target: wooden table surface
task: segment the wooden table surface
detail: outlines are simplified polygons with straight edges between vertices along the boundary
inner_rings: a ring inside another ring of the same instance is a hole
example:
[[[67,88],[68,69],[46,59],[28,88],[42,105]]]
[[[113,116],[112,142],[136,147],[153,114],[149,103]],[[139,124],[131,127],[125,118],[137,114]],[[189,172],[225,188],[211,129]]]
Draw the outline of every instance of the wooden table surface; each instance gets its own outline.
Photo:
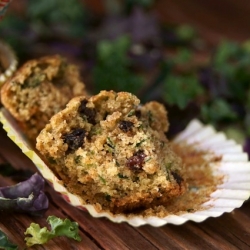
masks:
[[[250,249],[250,201],[248,201],[240,208],[229,214],[225,214],[218,218],[210,218],[201,223],[188,222],[179,226],[169,224],[162,227],[156,228],[149,226],[143,226],[135,228],[125,223],[120,224],[116,224],[104,218],[99,219],[93,218],[86,212],[80,210],[69,205],[47,184],[45,190],[50,202],[49,208],[44,217],[34,217],[23,214],[4,214],[0,211],[0,229],[8,236],[11,241],[19,246],[19,249],[25,249],[24,232],[31,222],[38,223],[43,226],[47,226],[46,219],[48,215],[55,215],[61,218],[68,218],[79,223],[80,231],[80,235],[82,239],[80,243],[64,237],[59,237],[42,246],[37,245],[29,249],[47,249],[51,250],[58,249],[132,249],[141,249],[145,250],[156,249],[204,249],[244,249]],[[0,166],[4,167],[4,163],[9,163],[21,173],[27,171],[32,173],[37,171],[33,164],[7,136],[4,130],[0,127],[0,139],[1,143],[0,150]],[[0,186],[11,185],[15,183],[15,178],[0,176]]]

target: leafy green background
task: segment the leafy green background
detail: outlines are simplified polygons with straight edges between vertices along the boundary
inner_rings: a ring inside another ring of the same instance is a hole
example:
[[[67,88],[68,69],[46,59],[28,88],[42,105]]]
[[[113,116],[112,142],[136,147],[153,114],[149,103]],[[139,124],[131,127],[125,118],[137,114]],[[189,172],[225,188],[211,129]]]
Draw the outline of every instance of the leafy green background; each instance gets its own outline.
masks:
[[[84,2],[76,0],[69,1],[51,0],[38,1],[34,0],[27,0],[25,10],[20,14],[8,11],[0,25],[0,31],[3,40],[11,44],[18,56],[21,64],[31,58],[40,56],[46,53],[63,53],[80,65],[85,82],[91,92],[96,93],[103,89],[112,89],[118,91],[128,91],[134,93],[144,102],[152,100],[157,100],[165,104],[168,110],[171,123],[170,136],[183,129],[189,120],[195,117],[200,119],[204,122],[213,124],[216,128],[230,131],[230,135],[242,142],[242,138],[248,138],[250,134],[250,41],[240,42],[224,40],[212,48],[207,49],[206,44],[199,36],[199,32],[187,24],[179,25],[173,25],[157,22],[153,24],[152,12],[155,1],[151,0],[123,1],[105,0],[106,12],[103,16],[98,16],[90,11]],[[101,37],[98,32],[105,31],[103,24],[107,24],[110,18],[116,15],[118,27],[119,32],[112,37]],[[205,63],[195,63],[200,52],[205,53]],[[131,52],[136,45],[142,50],[141,58]],[[152,63],[150,57],[154,52],[161,55],[158,61]],[[148,60],[154,65],[145,69],[139,64]],[[138,30],[129,31],[124,25],[129,23],[131,29],[139,23]],[[145,38],[139,41],[134,41],[133,32]],[[157,34],[153,37],[147,34],[148,30],[152,30]]]

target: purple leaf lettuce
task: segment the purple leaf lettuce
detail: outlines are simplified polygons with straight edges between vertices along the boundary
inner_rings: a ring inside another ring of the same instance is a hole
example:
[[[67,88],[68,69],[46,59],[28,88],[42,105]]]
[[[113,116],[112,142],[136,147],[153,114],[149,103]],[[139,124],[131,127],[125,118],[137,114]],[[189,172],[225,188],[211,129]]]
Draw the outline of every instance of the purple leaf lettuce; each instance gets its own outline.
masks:
[[[47,197],[43,191],[44,187],[44,180],[39,174],[35,173],[35,174],[31,176],[28,180],[24,181],[12,186],[0,187],[0,211],[8,212],[13,211],[26,212],[35,215],[41,215],[47,210],[49,202]]]

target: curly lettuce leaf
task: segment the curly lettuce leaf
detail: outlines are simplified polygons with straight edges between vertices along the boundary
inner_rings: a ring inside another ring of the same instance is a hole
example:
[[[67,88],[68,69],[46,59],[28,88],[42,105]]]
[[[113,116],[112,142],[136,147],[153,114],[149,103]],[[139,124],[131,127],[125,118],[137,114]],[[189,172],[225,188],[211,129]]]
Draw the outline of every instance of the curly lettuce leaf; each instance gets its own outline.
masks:
[[[7,236],[0,230],[0,249],[9,250],[16,250],[18,249],[17,245],[14,244],[10,242]]]
[[[40,175],[36,173],[27,180],[12,186],[0,187],[0,210],[7,212],[15,211],[22,212],[27,212],[33,215],[40,215],[44,213],[47,209],[49,204],[47,197],[43,191],[44,187],[44,179]]]
[[[189,103],[199,96],[203,94],[204,91],[202,87],[199,83],[197,77],[194,75],[188,75],[186,76],[170,74],[164,79],[164,91],[165,89],[164,100],[170,105],[176,105],[181,109],[185,109]]]
[[[35,1],[29,0],[27,6],[27,16],[32,20],[31,24],[32,28],[36,30],[36,34],[37,33],[41,35],[52,34],[52,32],[71,37],[77,37],[80,31],[82,35],[85,30],[85,26],[86,12],[84,6],[80,1],[76,0],[66,1],[56,0],[50,1],[52,0]],[[45,27],[51,26],[50,31]]]
[[[131,39],[127,36],[123,36],[113,41],[103,40],[98,43],[97,48],[97,61],[95,66],[93,70],[93,78],[96,86],[96,90],[99,91],[103,89],[118,91],[128,91],[132,93],[136,93],[143,85],[144,79],[140,76],[134,73],[130,68],[132,62],[130,60],[127,54],[131,43]]]
[[[201,116],[205,122],[209,122],[214,123],[221,121],[236,121],[238,117],[237,114],[232,108],[226,100],[221,98],[218,98],[214,100],[209,104],[204,104],[201,108]]]
[[[152,6],[153,5],[155,1],[153,0],[125,0],[125,5],[127,5],[131,8],[135,6],[139,6],[144,8],[148,8]]]
[[[30,227],[28,227],[24,234],[29,236],[25,237],[26,244],[28,247],[32,246],[36,244],[44,244],[48,242],[51,239],[58,236],[65,236],[69,238],[71,238],[77,241],[81,241],[81,236],[80,238],[78,224],[77,222],[73,222],[68,219],[67,218],[63,220],[55,216],[48,216],[47,220],[51,227],[51,228],[50,232],[47,227],[40,228],[40,226],[39,225],[35,223],[31,223]]]

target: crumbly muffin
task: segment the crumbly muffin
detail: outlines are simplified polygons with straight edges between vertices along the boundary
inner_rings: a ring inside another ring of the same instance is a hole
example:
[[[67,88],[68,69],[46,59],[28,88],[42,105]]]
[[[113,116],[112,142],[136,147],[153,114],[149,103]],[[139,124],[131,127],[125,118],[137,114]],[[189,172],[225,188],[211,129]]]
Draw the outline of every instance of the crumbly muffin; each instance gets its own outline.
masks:
[[[3,104],[20,124],[20,125],[25,133],[31,140],[35,142],[35,139],[39,133],[45,126],[53,115],[63,109],[70,99],[76,96],[85,95],[85,85],[81,82],[78,68],[74,65],[68,63],[65,58],[63,58],[57,55],[48,56],[35,60],[31,60],[27,62],[16,72],[14,76],[5,83],[1,91],[1,100]]]
[[[123,213],[134,212],[154,205],[167,203],[171,198],[181,195],[185,190],[185,183],[181,175],[181,162],[171,149],[169,143],[164,134],[167,130],[169,125],[167,119],[165,107],[157,102],[151,102],[139,107],[139,99],[130,93],[124,92],[116,93],[112,91],[103,91],[98,94],[89,98],[83,96],[74,98],[68,103],[66,108],[52,117],[50,121],[37,137],[37,148],[54,172],[71,192],[80,195],[86,203],[94,205],[98,211],[108,210],[114,213]]]

